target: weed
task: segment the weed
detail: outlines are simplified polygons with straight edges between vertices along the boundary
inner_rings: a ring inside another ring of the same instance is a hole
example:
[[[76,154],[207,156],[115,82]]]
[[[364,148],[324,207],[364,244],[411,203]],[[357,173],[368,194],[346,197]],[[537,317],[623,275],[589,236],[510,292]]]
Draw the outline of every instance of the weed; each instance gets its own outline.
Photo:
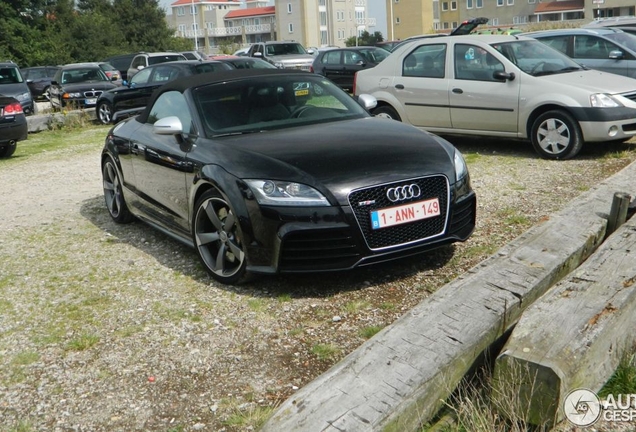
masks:
[[[75,351],[82,351],[86,350],[90,348],[98,343],[100,339],[98,336],[89,334],[83,334],[76,338],[75,338],[68,342],[67,346],[66,346],[68,350]]]
[[[316,355],[319,360],[330,360],[334,358],[339,352],[339,348],[332,344],[315,344],[311,349],[312,354]]]
[[[370,302],[366,301],[357,300],[353,301],[352,301],[345,304],[345,311],[349,313],[354,314],[359,312],[370,307]]]
[[[372,326],[368,326],[361,329],[359,333],[361,337],[366,338],[364,339],[369,339],[382,330],[383,326],[373,325]]]

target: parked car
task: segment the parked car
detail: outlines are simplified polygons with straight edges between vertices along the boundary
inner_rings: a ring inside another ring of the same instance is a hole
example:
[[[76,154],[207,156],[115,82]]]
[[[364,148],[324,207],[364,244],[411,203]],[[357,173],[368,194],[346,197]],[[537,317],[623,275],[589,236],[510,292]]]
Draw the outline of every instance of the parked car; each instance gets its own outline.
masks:
[[[24,114],[29,115],[34,114],[35,110],[35,105],[30,90],[17,65],[11,61],[0,62],[0,94],[9,97],[13,97],[19,101],[22,107]]]
[[[52,80],[59,67],[57,66],[36,66],[32,67],[21,68],[21,73],[26,81],[32,96],[36,100],[49,100],[49,88]]]
[[[334,48],[319,52],[312,65],[311,71],[327,77],[340,87],[348,91],[352,91],[355,73],[361,70],[374,67],[388,56],[389,52],[381,48],[375,47],[352,47],[348,48]]]
[[[118,85],[122,85],[123,81],[121,74],[118,69],[117,69],[109,63],[105,62],[98,62],[99,67],[103,70],[105,74],[114,84]]]
[[[97,99],[103,92],[117,87],[106,75],[97,63],[75,63],[62,66],[56,74],[51,83],[50,90],[50,101],[53,109],[61,109],[67,107],[82,109],[96,106]]]
[[[139,113],[145,108],[154,90],[170,81],[178,78],[202,73],[226,70],[232,70],[231,66],[222,62],[212,61],[186,60],[152,65],[139,72],[125,85],[103,92],[96,101],[96,117],[103,124],[108,124]]]
[[[27,120],[20,103],[16,98],[2,95],[0,93],[0,158],[9,157],[14,154],[18,141],[26,140],[28,136],[28,127]]]
[[[376,103],[371,96],[360,96],[359,103],[324,77],[299,71],[251,69],[197,75],[175,80],[158,89],[141,115],[120,122],[108,132],[101,159],[106,207],[115,223],[129,222],[136,217],[195,248],[203,265],[213,278],[223,283],[237,283],[247,273],[309,272],[348,269],[417,254],[443,245],[468,239],[475,226],[476,199],[470,184],[468,169],[460,153],[448,141],[401,123],[372,118],[365,109]]]
[[[138,53],[133,59],[128,69],[127,80],[129,80],[142,69],[151,65],[174,61],[187,60],[183,54],[171,52],[157,52],[153,53]]]
[[[525,36],[534,38],[560,51],[580,63],[590,68],[636,78],[636,35],[630,34],[619,29],[608,27],[586,28],[560,29],[524,33]]]
[[[228,56],[230,57],[219,58],[216,60],[227,64],[234,69],[276,69],[275,66],[261,59],[243,56]]]
[[[185,56],[187,60],[207,60],[209,59],[208,55],[200,51],[185,51],[180,53]]]
[[[126,54],[113,56],[106,59],[102,62],[108,63],[115,67],[120,73],[122,80],[127,80],[128,78],[127,73],[128,75],[128,70],[130,66],[133,59],[138,53],[132,53],[130,54]]]
[[[375,67],[357,72],[354,94],[371,94],[377,98],[378,106],[372,111],[375,115],[399,120],[436,133],[503,137],[530,140],[538,154],[548,159],[566,159],[574,157],[580,152],[583,142],[602,142],[626,140],[636,135],[636,80],[584,68],[562,53],[532,38],[520,36],[496,35],[466,35],[414,40],[397,48],[387,59]]]
[[[267,42],[253,43],[248,50],[248,56],[260,58],[272,64],[278,68],[285,69],[297,69],[309,71],[314,59],[312,52],[308,52],[300,43],[288,41],[269,41]]]

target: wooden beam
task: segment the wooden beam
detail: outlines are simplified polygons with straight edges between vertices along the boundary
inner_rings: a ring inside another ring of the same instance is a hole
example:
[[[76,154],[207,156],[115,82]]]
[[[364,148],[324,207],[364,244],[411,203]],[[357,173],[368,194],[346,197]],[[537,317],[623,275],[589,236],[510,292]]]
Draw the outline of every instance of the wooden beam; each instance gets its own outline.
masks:
[[[554,284],[588,258],[603,241],[613,194],[616,190],[631,190],[636,176],[636,163],[625,169],[573,201],[564,209],[530,230],[454,281],[442,287],[390,326],[384,329],[318,378],[305,386],[283,403],[263,427],[261,432],[394,431],[415,431],[435,414],[479,356],[516,323],[523,311]]]
[[[632,218],[607,239],[591,257],[570,275],[554,287],[526,311],[513,331],[495,365],[496,394],[506,397],[511,393],[505,389],[514,389],[520,395],[517,416],[523,417],[532,424],[551,427],[563,417],[562,410],[564,399],[570,391],[580,388],[598,391],[611,376],[626,350],[631,350],[636,337],[634,330],[636,326],[636,218]]]

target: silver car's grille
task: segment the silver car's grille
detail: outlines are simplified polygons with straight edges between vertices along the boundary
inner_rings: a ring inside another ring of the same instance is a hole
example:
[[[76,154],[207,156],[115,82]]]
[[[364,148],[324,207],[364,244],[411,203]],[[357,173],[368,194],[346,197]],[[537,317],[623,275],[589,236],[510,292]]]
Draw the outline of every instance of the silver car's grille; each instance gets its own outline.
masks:
[[[104,92],[100,90],[92,90],[90,91],[85,91],[84,93],[84,97],[89,98],[95,98],[99,96]]]
[[[349,196],[349,202],[366,242],[370,249],[380,249],[414,242],[440,235],[445,231],[448,217],[449,193],[449,185],[445,176],[439,175],[428,177],[406,180],[351,192]],[[440,216],[398,225],[377,229],[372,229],[371,216],[371,211],[395,206],[396,202],[391,202],[387,197],[387,189],[416,184],[421,192],[417,197],[400,200],[399,205],[434,198],[439,198]]]
[[[631,100],[632,101],[636,102],[636,91],[632,91],[634,92],[630,92],[621,94],[621,96],[625,97],[626,98]]]

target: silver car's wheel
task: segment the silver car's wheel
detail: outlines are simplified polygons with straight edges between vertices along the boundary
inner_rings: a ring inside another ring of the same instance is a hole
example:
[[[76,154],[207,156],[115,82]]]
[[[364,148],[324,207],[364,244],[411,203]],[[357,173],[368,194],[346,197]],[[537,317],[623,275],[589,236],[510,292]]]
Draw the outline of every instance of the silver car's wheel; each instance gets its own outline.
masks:
[[[394,120],[401,121],[399,114],[390,106],[386,105],[382,105],[374,109],[372,113],[375,117],[382,118],[392,119]]]
[[[123,196],[122,185],[117,169],[112,159],[109,156],[104,162],[102,168],[104,194],[106,205],[110,215],[115,222],[120,223],[126,223],[131,222],[134,218],[127,207]]]
[[[576,120],[567,112],[558,110],[549,111],[541,115],[534,121],[531,132],[531,138],[534,149],[541,157],[548,159],[568,159],[577,155],[582,148],[583,143],[582,134],[579,126]]]
[[[105,125],[109,124],[112,121],[113,111],[111,104],[108,102],[101,102],[97,107],[96,112],[97,110],[97,116],[100,122]]]
[[[211,276],[220,282],[227,284],[238,283],[245,274],[246,258],[243,248],[242,237],[237,217],[228,203],[216,191],[208,191],[200,198],[196,206],[193,224],[193,239],[201,261]]]

